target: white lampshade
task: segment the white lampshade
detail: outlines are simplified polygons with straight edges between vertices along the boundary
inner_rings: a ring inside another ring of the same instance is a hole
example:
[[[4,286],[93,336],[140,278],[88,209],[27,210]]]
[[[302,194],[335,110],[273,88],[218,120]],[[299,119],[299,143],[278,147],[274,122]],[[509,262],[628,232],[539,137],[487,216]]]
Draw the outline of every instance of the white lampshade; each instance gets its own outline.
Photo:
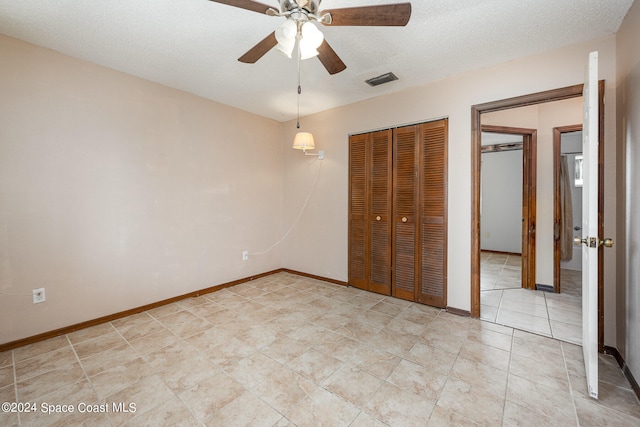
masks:
[[[317,49],[306,45],[301,41],[300,46],[300,59],[303,60],[315,57],[315,56],[319,55],[319,53]]]
[[[301,59],[306,59],[319,55],[317,49],[322,43],[324,39],[323,33],[311,22],[305,22],[301,29],[300,49]]]
[[[306,150],[311,149],[315,149],[314,139],[312,134],[308,132],[298,132],[295,136],[293,144],[293,148],[296,149]]]
[[[286,20],[276,29],[275,36],[278,43],[276,49],[284,54],[289,58],[291,58],[292,54],[295,44],[297,32],[297,25],[294,21],[290,20]]]
[[[317,48],[322,44],[324,37],[322,32],[311,22],[307,22],[303,24],[301,31],[302,38],[308,43],[315,48]]]
[[[289,58],[292,58],[292,53],[294,49],[295,45],[295,38],[291,43],[286,42],[282,43],[280,41],[276,46],[276,50],[277,50],[282,53]]]

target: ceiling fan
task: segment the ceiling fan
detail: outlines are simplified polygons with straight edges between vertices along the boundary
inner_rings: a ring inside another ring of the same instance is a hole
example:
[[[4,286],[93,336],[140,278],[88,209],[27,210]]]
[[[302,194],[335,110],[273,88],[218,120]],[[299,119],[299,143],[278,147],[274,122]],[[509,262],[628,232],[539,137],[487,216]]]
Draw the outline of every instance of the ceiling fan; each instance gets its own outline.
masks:
[[[297,39],[299,48],[303,46],[302,39],[312,40],[311,52],[306,57],[318,56],[320,61],[330,74],[337,74],[347,67],[327,42],[320,31],[311,22],[315,21],[324,25],[341,26],[405,26],[409,21],[411,14],[411,4],[407,2],[394,4],[365,6],[324,10],[318,13],[319,7],[322,0],[279,0],[280,10],[252,0],[209,0],[214,2],[236,7],[272,16],[286,17],[287,21],[239,58],[239,62],[254,63],[270,50],[275,47],[290,57],[293,45]]]

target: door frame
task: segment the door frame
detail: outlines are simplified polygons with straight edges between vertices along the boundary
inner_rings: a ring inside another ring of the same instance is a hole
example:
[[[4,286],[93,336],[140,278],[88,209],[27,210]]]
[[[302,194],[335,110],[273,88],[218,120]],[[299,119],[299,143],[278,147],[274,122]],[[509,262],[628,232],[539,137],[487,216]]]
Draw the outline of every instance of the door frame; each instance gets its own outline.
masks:
[[[583,124],[563,126],[553,128],[553,157],[554,179],[554,238],[553,271],[553,281],[554,293],[561,293],[561,250],[559,237],[555,235],[555,230],[558,230],[560,222],[560,196],[561,192],[560,173],[561,145],[561,140],[562,134],[573,132],[582,131]]]
[[[486,113],[579,97],[583,94],[583,84],[577,85],[479,104],[471,106],[471,190],[471,266],[471,317],[480,318],[480,189],[481,151],[481,114]],[[599,235],[603,236],[604,212],[604,85],[604,80],[599,80],[599,105],[599,149],[598,172],[599,176],[598,201]],[[602,245],[598,253],[599,272],[598,283],[598,340],[599,352],[604,349],[604,332],[603,269],[604,261]]]
[[[522,242],[521,269],[522,287],[528,289],[536,289],[535,274],[535,244],[536,214],[537,160],[537,129],[532,129],[490,125],[481,125],[481,132],[485,132],[518,135],[523,137],[523,164],[522,187]],[[480,169],[480,185],[482,175]]]

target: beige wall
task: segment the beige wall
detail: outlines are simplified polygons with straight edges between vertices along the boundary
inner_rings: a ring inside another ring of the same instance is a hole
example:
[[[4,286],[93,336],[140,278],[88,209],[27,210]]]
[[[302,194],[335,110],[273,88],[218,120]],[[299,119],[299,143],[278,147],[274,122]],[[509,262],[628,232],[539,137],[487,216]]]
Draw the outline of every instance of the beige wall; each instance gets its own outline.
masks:
[[[279,247],[242,263],[241,251],[257,252],[266,249],[282,236],[283,170],[282,124],[9,38],[0,35],[0,277],[0,344],[281,267],[283,250]],[[33,305],[31,289],[45,287],[46,303]]]
[[[348,134],[449,116],[449,162],[448,195],[449,229],[448,244],[448,306],[470,310],[471,153],[470,111],[471,105],[582,83],[589,51],[600,51],[600,75],[606,82],[605,135],[608,153],[605,167],[611,174],[605,184],[605,226],[615,238],[615,36],[537,55],[453,77],[392,95],[387,95],[302,118],[302,127],[316,135],[316,148],[326,150],[326,159],[308,210],[303,215],[305,225],[295,229],[286,243],[285,267],[347,281],[347,262]],[[285,152],[285,223],[292,222],[313,178],[310,161],[288,148]],[[608,252],[605,257],[605,305],[605,341],[607,345],[615,345],[615,252]],[[295,133],[295,122],[287,122],[284,131],[286,150]]]
[[[0,247],[0,343],[35,334],[282,266],[339,280],[347,280],[347,231],[348,134],[449,116],[449,306],[470,310],[470,105],[582,83],[588,52],[599,49],[601,78],[607,79],[606,141],[615,141],[615,36],[602,39],[468,73],[397,94],[376,97],[375,87],[369,100],[302,118],[302,129],[314,132],[318,149],[326,150],[326,160],[320,161],[289,148],[296,130],[294,122],[278,123],[8,38],[0,36],[0,94]],[[606,345],[615,345],[615,254],[610,251],[605,258]],[[282,245],[242,263],[241,250],[259,253],[278,241],[291,225],[295,225]],[[31,289],[46,287],[47,303],[32,305]],[[605,184],[607,206],[615,206],[615,178]],[[605,210],[605,230],[615,230],[615,208]],[[615,152],[607,156],[605,168],[615,177]]]
[[[553,173],[553,127],[582,124],[582,97],[484,114],[480,117],[482,124],[537,129],[537,162],[536,215],[536,283],[553,286],[553,256],[554,246],[553,229],[554,202]]]
[[[617,306],[618,340],[618,348],[637,381],[640,377],[640,191],[640,173],[637,168],[640,163],[640,49],[638,43],[640,39],[640,2],[635,1],[628,13],[617,35],[618,109],[618,158],[619,162],[618,185],[620,192],[618,208],[618,230],[616,247],[619,254],[618,271],[618,291],[619,297]]]

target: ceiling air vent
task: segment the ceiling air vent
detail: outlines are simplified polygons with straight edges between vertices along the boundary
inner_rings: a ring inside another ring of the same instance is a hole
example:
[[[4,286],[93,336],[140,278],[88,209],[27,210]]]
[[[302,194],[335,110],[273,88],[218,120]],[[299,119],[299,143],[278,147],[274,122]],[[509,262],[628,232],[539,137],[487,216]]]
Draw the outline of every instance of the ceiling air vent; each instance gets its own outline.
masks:
[[[392,72],[388,72],[379,76],[366,80],[366,83],[373,87],[373,86],[377,86],[391,81],[398,80],[398,77],[394,74]]]

